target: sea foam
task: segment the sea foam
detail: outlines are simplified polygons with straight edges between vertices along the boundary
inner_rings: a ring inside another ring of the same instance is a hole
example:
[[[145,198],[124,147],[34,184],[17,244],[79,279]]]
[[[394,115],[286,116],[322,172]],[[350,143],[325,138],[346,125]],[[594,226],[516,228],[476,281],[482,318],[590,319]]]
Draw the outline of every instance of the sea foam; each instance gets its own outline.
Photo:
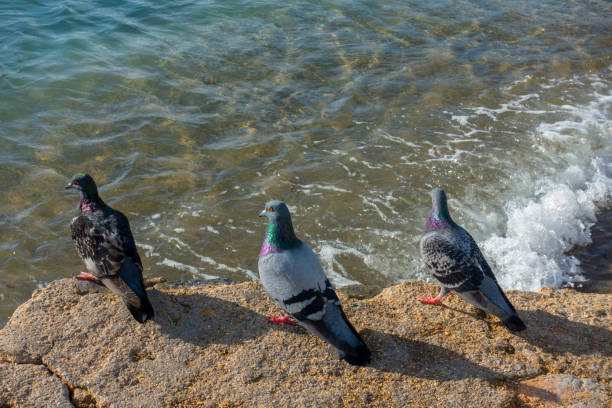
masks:
[[[599,90],[593,94],[592,102],[585,105],[562,105],[556,109],[566,114],[564,119],[551,123],[542,123],[537,126],[534,147],[554,158],[561,158],[570,164],[566,169],[534,181],[532,190],[508,201],[504,207],[506,218],[504,236],[494,234],[485,240],[482,246],[487,256],[496,265],[496,276],[504,289],[537,290],[544,286],[557,288],[584,280],[580,267],[580,261],[569,253],[575,246],[584,246],[591,243],[590,228],[596,223],[598,211],[609,209],[612,202],[612,156],[611,151],[612,121],[609,116],[612,95],[604,94]]]
[[[507,289],[537,290],[544,286],[559,287],[566,283],[571,284],[584,279],[580,273],[579,261],[567,252],[575,246],[583,246],[591,243],[590,228],[596,221],[596,214],[598,209],[608,204],[612,190],[612,179],[605,174],[601,160],[593,159],[587,170],[573,165],[562,173],[560,178],[565,178],[567,182],[543,181],[532,198],[519,198],[512,200],[506,204],[505,212],[507,217],[505,237],[494,235],[484,241],[483,249],[498,267],[496,273],[501,286]]]

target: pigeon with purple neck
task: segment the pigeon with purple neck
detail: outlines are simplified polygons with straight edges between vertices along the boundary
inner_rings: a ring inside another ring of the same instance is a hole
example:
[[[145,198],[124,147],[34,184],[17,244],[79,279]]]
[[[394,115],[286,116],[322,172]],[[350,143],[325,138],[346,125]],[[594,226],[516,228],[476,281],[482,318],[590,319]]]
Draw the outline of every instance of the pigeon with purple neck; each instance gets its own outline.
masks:
[[[436,188],[429,193],[432,200],[432,209],[427,219],[425,232],[420,242],[421,255],[426,266],[441,286],[439,294],[434,297],[419,296],[419,300],[423,303],[444,306],[439,300],[451,292],[470,304],[484,311],[497,316],[510,331],[516,332],[524,330],[526,326],[518,316],[516,311],[500,287],[492,271],[476,243],[469,233],[463,228],[455,223],[449,213],[445,192],[441,188]]]
[[[127,217],[123,214],[107,205],[99,196],[96,183],[89,174],[76,174],[65,188],[79,190],[80,196],[78,209],[80,214],[70,222],[71,235],[78,254],[84,262],[88,272],[82,272],[76,279],[87,280],[105,287],[120,296],[132,315],[138,322],[143,323],[154,316],[153,308],[148,298],[145,288],[142,275],[143,267],[131,231]]]
[[[267,203],[260,215],[267,217],[269,222],[265,238],[260,252],[258,264],[261,283],[268,294],[291,318],[284,316],[280,318],[270,317],[274,323],[291,323],[293,318],[302,326],[315,335],[333,345],[338,351],[341,357],[351,364],[364,365],[370,362],[370,352],[359,334],[348,320],[342,309],[340,301],[326,276],[316,255],[308,245],[296,237],[293,227],[289,210],[283,202],[275,200]]]

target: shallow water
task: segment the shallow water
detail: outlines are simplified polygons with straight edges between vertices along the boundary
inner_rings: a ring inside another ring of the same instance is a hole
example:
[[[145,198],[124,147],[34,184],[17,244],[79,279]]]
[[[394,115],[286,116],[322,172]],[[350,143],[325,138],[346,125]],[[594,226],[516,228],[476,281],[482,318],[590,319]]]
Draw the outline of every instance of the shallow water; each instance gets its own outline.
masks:
[[[56,278],[74,276],[82,267],[69,238],[69,221],[75,215],[78,198],[62,189],[74,173],[87,171],[99,182],[103,199],[128,215],[148,274],[183,279],[213,275],[243,280],[257,277],[257,255],[266,225],[256,216],[269,198],[284,199],[293,211],[297,234],[315,248],[332,281],[339,286],[352,283],[387,285],[404,280],[427,278],[418,254],[418,240],[430,205],[427,193],[433,186],[445,187],[454,219],[472,232],[490,260],[503,287],[529,290],[583,281],[583,271],[571,249],[591,244],[590,228],[612,204],[612,47],[611,2],[550,0],[538,3],[449,1],[416,2],[174,1],[40,1],[3,2],[1,27],[0,174],[5,199],[0,202],[0,322],[35,289]]]

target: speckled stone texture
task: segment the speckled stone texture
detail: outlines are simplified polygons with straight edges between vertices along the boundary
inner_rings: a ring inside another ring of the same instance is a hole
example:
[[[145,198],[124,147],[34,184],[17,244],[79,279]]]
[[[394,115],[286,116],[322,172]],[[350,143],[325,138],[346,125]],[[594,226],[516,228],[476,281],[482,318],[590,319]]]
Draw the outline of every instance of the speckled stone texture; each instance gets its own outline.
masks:
[[[529,406],[538,406],[546,408],[563,407],[583,408],[594,407],[604,407],[609,396],[605,387],[590,379],[585,379],[567,374],[550,374],[529,379],[521,382],[519,388],[519,397],[521,404]]]
[[[0,363],[0,407],[31,407],[48,408],[52,407],[65,408],[73,407],[69,395],[69,390],[57,376],[53,375],[44,365],[28,364],[18,364]]]
[[[552,374],[568,375],[602,397],[588,406],[608,406],[612,371],[612,295],[579,293],[571,290],[544,290],[539,293],[509,291],[508,296],[529,328],[519,336],[511,334],[494,317],[485,316],[455,297],[446,298],[447,308],[419,304],[415,296],[437,294],[437,286],[418,282],[405,283],[385,289],[373,298],[358,300],[341,296],[346,313],[373,352],[371,365],[356,368],[339,359],[331,347],[299,327],[270,325],[267,314],[279,312],[257,282],[230,284],[183,283],[170,285],[159,281],[148,292],[157,314],[153,320],[141,325],[134,321],[117,296],[65,278],[35,292],[30,300],[18,308],[0,334],[0,406],[157,407],[284,407],[318,406],[333,407],[502,407],[539,406],[549,402],[538,398],[538,384],[525,381]],[[44,395],[51,392],[59,396],[52,402]],[[558,398],[552,402],[566,407],[564,400]],[[526,383],[532,393],[525,396]]]

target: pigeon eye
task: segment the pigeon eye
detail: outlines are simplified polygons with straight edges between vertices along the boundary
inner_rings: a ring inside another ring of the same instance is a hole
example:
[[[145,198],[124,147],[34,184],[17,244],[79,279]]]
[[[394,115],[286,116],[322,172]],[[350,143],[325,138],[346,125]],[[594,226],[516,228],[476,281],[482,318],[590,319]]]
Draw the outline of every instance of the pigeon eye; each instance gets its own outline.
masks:
[[[80,185],[80,182],[77,180],[75,180],[73,184],[78,185]]]
[[[274,208],[273,207],[269,207],[268,210],[268,211],[273,212],[274,210]]]

